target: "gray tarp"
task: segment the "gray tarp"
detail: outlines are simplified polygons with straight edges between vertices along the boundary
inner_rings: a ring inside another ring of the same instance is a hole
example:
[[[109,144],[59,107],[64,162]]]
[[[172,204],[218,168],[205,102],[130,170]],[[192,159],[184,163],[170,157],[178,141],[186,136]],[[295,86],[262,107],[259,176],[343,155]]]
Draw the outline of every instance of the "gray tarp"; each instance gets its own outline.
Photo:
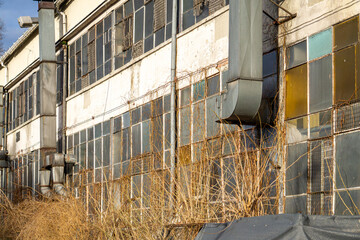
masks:
[[[324,240],[333,239],[339,240],[360,239],[360,216],[308,216],[300,214],[283,214],[281,215],[271,215],[258,217],[244,218],[239,219],[232,222],[219,224],[213,223],[205,224],[197,236],[195,240],[229,240],[244,239],[249,240],[253,239],[260,240],[270,239],[275,240],[282,240],[289,239],[293,240],[308,239]]]

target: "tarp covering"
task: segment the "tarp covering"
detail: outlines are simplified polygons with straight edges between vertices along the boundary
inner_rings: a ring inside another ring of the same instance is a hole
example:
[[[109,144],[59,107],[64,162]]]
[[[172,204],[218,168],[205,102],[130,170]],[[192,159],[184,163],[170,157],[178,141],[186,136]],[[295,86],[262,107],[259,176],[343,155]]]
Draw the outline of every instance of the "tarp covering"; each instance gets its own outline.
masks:
[[[205,224],[197,236],[195,240],[234,240],[238,239],[255,240],[283,240],[287,239],[296,240],[310,239],[323,240],[333,239],[340,240],[349,240],[360,239],[360,216],[322,216],[316,215],[308,216],[300,214],[283,214],[281,215],[271,215],[258,217],[244,218],[239,219],[232,222],[219,224],[215,223],[211,223]]]

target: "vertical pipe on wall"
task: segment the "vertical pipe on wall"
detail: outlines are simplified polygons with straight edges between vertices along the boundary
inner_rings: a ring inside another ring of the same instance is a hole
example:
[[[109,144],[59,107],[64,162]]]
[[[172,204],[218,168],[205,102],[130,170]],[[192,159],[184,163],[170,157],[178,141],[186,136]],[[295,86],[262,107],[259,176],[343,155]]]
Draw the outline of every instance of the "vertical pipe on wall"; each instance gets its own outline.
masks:
[[[63,64],[63,79],[62,102],[62,148],[62,153],[65,154],[66,154],[66,130],[67,108],[66,99],[67,95],[68,69],[67,65],[68,59],[67,61],[68,56],[67,47],[67,43],[65,44],[63,44]]]
[[[172,19],[172,33],[171,56],[171,127],[171,137],[170,141],[171,143],[171,177],[174,177],[176,146],[176,70],[177,36],[176,38],[177,30],[177,11],[178,5],[177,7],[178,0],[173,0]],[[174,191],[174,185],[172,180],[171,183],[171,191]]]

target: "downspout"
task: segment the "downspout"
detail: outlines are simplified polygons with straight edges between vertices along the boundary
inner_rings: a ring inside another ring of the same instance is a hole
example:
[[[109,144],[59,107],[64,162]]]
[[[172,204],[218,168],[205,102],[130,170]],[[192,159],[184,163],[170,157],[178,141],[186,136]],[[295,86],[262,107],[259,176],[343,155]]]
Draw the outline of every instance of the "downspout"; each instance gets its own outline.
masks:
[[[176,72],[177,38],[176,36],[177,32],[177,18],[178,0],[173,0],[172,17],[172,30],[171,53],[171,110],[170,116],[171,118],[171,127],[170,125],[171,131],[170,139],[171,147],[170,151],[171,163],[171,177],[173,178],[175,177],[176,143]],[[171,180],[170,188],[173,194],[175,190],[174,181]],[[170,204],[172,204],[172,200],[170,200]]]
[[[59,13],[61,17],[60,25],[61,23],[62,27],[59,27],[59,34],[60,38],[64,36],[67,32],[67,18],[65,13],[60,11],[58,11],[58,15]]]
[[[252,124],[257,122],[257,115],[260,105],[262,97],[262,42],[262,0],[230,0],[229,5],[229,77],[227,80],[227,87],[228,91],[222,98],[223,106],[221,117],[225,122],[234,123],[243,123]]]
[[[5,68],[5,84],[8,83],[9,77],[8,72],[8,68],[7,64],[6,66],[2,60],[0,63],[3,68]]]
[[[7,90],[3,89],[3,93],[1,97],[5,96],[4,107],[3,118],[4,116],[4,122],[3,139],[4,143],[3,144],[3,150],[7,151],[7,136],[6,132],[8,119],[7,118],[8,100],[8,95]],[[8,83],[9,78],[8,71],[8,66],[3,63],[3,61],[0,62],[0,63],[3,68],[5,68],[5,84]]]
[[[67,43],[64,43],[62,47],[63,47],[63,83],[62,102],[62,125],[63,123],[62,130],[62,153],[65,154],[66,154],[66,130],[67,110],[67,106],[66,99],[67,95],[68,69],[67,60],[68,56],[67,47]]]

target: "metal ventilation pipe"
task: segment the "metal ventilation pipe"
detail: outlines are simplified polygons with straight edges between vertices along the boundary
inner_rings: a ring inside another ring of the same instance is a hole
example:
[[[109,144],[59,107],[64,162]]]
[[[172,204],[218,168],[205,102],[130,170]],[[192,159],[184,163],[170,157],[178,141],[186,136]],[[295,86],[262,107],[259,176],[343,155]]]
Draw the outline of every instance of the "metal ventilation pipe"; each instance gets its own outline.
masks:
[[[230,0],[229,7],[229,77],[227,80],[227,86],[228,92],[224,95],[222,100],[223,104],[222,114],[221,118],[227,122],[231,123],[240,121],[243,123],[256,123],[255,118],[258,112],[260,106],[262,95],[262,6],[262,0]]]

